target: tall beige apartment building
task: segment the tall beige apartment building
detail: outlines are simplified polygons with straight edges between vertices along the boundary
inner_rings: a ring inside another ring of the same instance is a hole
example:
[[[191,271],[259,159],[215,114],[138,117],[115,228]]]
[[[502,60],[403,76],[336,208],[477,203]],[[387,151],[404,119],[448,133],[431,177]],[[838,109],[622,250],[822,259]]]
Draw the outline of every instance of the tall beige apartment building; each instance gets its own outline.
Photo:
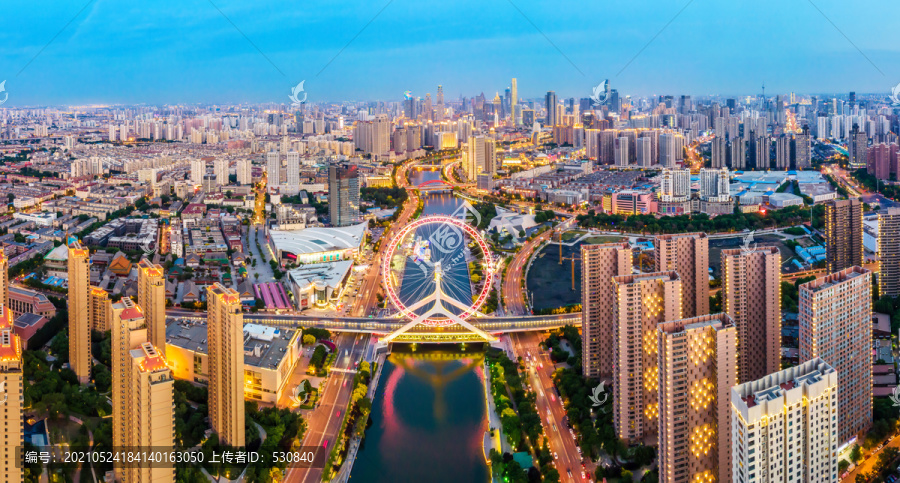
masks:
[[[862,216],[862,202],[857,197],[846,200],[831,200],[825,203],[825,222],[826,256],[829,272],[836,272],[852,266],[862,266],[864,261],[863,231]]]
[[[900,295],[900,207],[891,207],[879,212],[879,235],[877,239],[880,263],[879,278],[879,294],[884,295],[895,297]]]
[[[110,316],[109,312],[110,304],[108,292],[99,287],[91,286],[89,297],[89,309],[90,325],[91,329],[101,332],[105,332],[110,329]]]
[[[587,378],[611,377],[613,364],[612,350],[613,342],[613,314],[612,310],[614,295],[612,281],[613,277],[632,274],[632,252],[628,243],[614,243],[612,244],[582,245],[582,327],[583,373]]]
[[[732,482],[782,483],[787,482],[808,483],[839,482],[837,462],[839,404],[838,400],[839,382],[836,370],[820,358],[814,358],[801,364],[734,387],[731,392],[731,410]]]
[[[91,340],[90,278],[90,259],[89,250],[81,246],[79,242],[73,241],[68,247],[68,259],[67,263],[68,279],[69,343],[69,360],[70,366],[81,384],[89,383],[92,365]]]
[[[737,329],[731,317],[722,313],[660,323],[658,329],[659,401],[660,414],[658,427],[659,441],[659,480],[667,483],[704,481],[726,483],[731,481],[731,388],[737,384]]]
[[[4,307],[9,305],[9,284],[8,277],[9,261],[4,251],[0,249],[0,302]]]
[[[14,331],[13,312],[7,307],[1,307],[0,312],[0,438],[0,469],[3,473],[4,481],[19,482],[23,480],[22,464],[16,462],[16,450],[24,444],[23,433],[23,369],[21,340]]]
[[[244,376],[243,318],[239,294],[234,290],[217,283],[207,288],[208,317],[209,415],[213,430],[218,433],[220,442],[236,447],[245,446]]]
[[[120,301],[111,304],[109,309],[111,330],[111,334],[112,388],[118,388],[111,393],[113,414],[112,418],[113,446],[122,447],[126,446],[129,428],[130,402],[128,393],[132,379],[130,375],[131,368],[130,359],[130,351],[140,347],[148,339],[146,320],[141,307],[135,304],[130,298],[124,297]]]
[[[613,346],[614,424],[619,437],[630,442],[655,439],[659,414],[658,390],[659,386],[657,324],[682,318],[682,284],[677,273],[670,271],[643,274],[618,276],[613,278],[614,301]]]
[[[129,372],[128,389],[128,431],[126,435],[126,447],[152,449],[174,448],[174,379],[164,357],[148,341],[128,353],[128,368]],[[139,464],[133,463],[122,469],[124,474],[123,481],[138,483],[175,482],[175,468],[167,465],[144,461]]]
[[[165,305],[166,300],[165,293],[165,279],[163,267],[143,258],[138,264],[138,302],[144,311],[148,327],[149,341],[164,357],[166,339],[165,334],[166,328]]]
[[[677,271],[682,282],[683,314],[685,318],[709,314],[709,257],[708,238],[705,233],[687,233],[681,234],[660,235],[656,238],[655,257],[655,270],[659,272],[666,271]]]
[[[872,337],[871,314],[871,284],[870,271],[860,267],[851,267],[801,285],[799,291],[799,358],[800,362],[820,358],[838,373],[839,441],[846,442],[856,435],[860,435],[871,427],[873,418],[872,393]]]
[[[721,259],[723,310],[733,318],[738,332],[739,357],[738,376],[740,381],[751,381],[780,370],[781,344],[781,295],[780,274],[781,256],[776,246],[722,250]]]

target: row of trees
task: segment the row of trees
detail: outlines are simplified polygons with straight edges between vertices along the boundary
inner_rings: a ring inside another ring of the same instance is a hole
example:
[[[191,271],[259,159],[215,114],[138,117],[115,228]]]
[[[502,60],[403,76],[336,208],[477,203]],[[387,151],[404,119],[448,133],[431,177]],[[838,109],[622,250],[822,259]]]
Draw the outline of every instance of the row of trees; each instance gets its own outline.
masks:
[[[596,213],[592,209],[586,214],[577,215],[577,220],[580,226],[588,228],[655,234],[680,233],[700,231],[708,233],[741,231],[745,229],[754,230],[790,226],[808,222],[810,218],[809,207],[791,206],[780,210],[771,210],[764,213],[745,213],[739,212],[721,215],[711,218],[706,214],[682,215],[677,216],[631,215]],[[824,205],[817,205],[812,208],[813,212],[813,227],[818,228],[824,226]]]

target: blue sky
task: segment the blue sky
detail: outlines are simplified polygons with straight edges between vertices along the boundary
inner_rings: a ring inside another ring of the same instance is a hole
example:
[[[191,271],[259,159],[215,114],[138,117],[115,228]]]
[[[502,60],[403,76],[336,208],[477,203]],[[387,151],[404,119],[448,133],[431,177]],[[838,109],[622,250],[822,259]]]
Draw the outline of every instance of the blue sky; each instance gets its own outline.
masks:
[[[592,86],[608,77],[622,95],[680,94],[755,94],[765,81],[767,93],[886,92],[900,81],[900,25],[896,2],[820,0],[714,2],[705,0],[603,2],[511,0],[404,0],[359,2],[194,0],[145,2],[95,0],[77,16],[87,0],[41,2],[12,0],[3,4],[4,27],[0,31],[0,80],[7,79],[8,106],[104,103],[287,102],[291,87],[304,79],[309,101],[335,100],[398,100],[406,89],[421,97],[443,84],[446,98],[501,91],[517,76],[520,97],[538,97],[553,89],[562,97],[588,97]],[[820,9],[851,41],[846,40],[816,8]]]

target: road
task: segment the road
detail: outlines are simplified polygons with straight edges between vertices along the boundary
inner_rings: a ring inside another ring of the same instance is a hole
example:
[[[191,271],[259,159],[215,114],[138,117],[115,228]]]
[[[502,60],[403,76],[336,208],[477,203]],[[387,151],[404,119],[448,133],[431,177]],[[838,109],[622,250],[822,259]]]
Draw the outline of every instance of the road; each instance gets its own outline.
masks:
[[[334,339],[339,355],[334,367],[330,372],[318,407],[303,418],[307,421],[307,430],[302,446],[321,448],[328,442],[327,447],[321,451],[329,451],[337,441],[338,432],[352,392],[352,382],[356,372],[347,372],[355,367],[356,362],[362,359],[370,336],[363,334],[339,334]],[[288,468],[283,481],[291,483],[317,482],[322,480],[322,468],[298,468],[293,466]],[[348,356],[342,355],[348,350]],[[337,411],[341,412],[339,417]]]
[[[570,225],[574,219],[569,219],[551,230],[546,231],[533,239],[526,242],[514,256],[507,269],[505,279],[502,286],[503,299],[505,304],[505,313],[511,315],[523,315],[531,313],[526,304],[521,281],[528,263],[535,249],[550,238],[554,232],[569,229]]]
[[[548,438],[550,451],[558,455],[558,459],[554,459],[554,463],[560,474],[560,482],[579,482],[588,481],[593,473],[595,466],[589,461],[585,470],[587,478],[581,477],[583,459],[578,452],[576,440],[564,421],[566,414],[562,401],[556,395],[552,379],[554,366],[548,354],[539,347],[541,340],[541,334],[532,332],[510,335],[515,354],[525,359],[527,354],[538,361],[533,365],[526,362],[527,379],[537,394],[536,401],[537,409],[543,423],[544,431]],[[568,477],[567,470],[571,470],[572,476]]]
[[[892,435],[885,446],[868,454],[860,447],[862,453],[866,459],[845,477],[842,481],[851,482],[856,482],[856,475],[871,473],[881,451],[888,447],[892,447],[900,449],[900,439],[896,435]]]

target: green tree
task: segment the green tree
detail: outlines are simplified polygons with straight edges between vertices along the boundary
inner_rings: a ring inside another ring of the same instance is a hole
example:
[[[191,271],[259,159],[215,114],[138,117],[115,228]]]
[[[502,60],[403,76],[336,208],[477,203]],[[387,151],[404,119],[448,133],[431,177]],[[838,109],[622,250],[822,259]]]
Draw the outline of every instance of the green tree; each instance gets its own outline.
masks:
[[[315,343],[316,342],[316,338],[309,334],[303,335],[301,344],[306,345],[311,345]]]

